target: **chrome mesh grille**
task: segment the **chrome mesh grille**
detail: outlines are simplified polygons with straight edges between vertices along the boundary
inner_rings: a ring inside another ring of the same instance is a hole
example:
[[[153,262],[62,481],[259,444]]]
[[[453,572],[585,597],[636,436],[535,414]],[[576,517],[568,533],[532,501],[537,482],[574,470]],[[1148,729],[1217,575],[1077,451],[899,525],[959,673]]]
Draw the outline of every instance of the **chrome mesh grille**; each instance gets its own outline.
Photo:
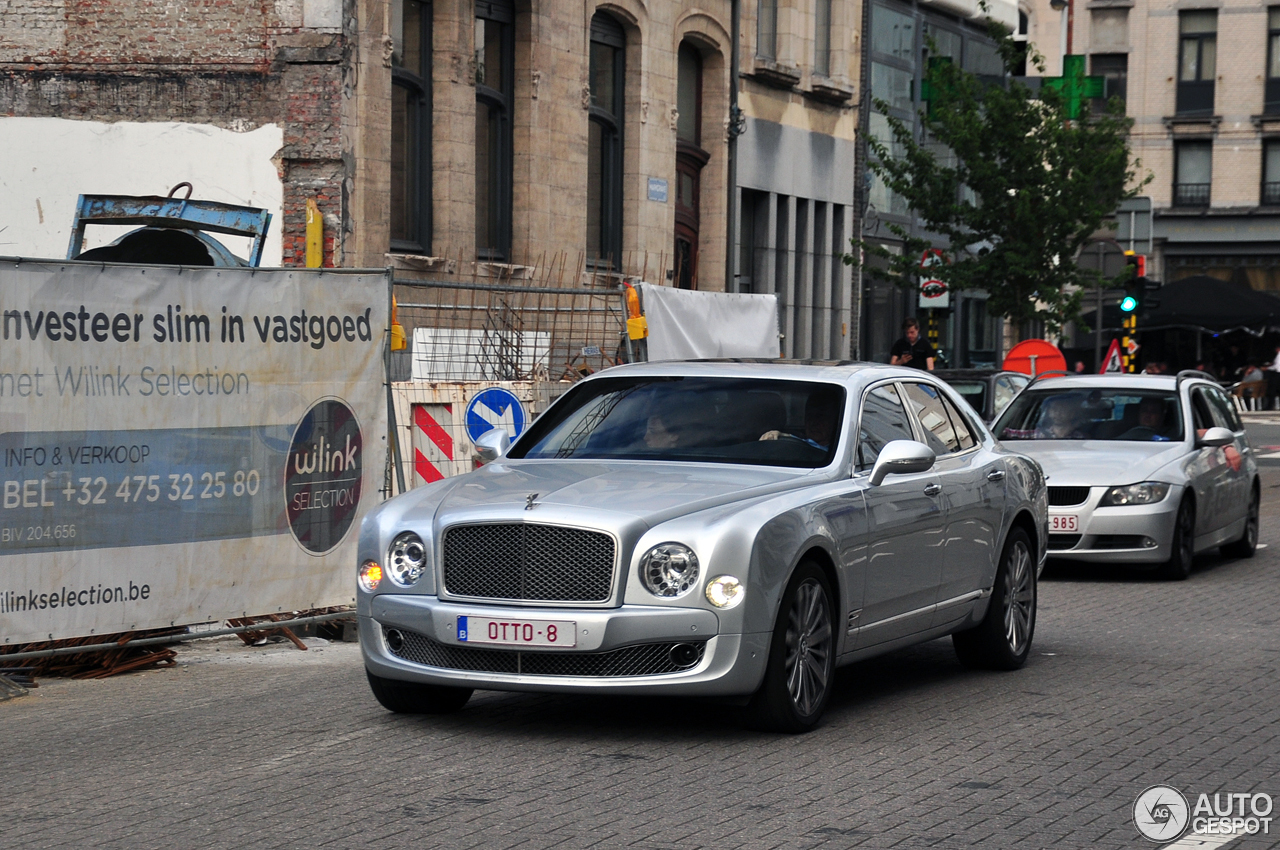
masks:
[[[602,602],[610,598],[614,578],[615,547],[613,539],[607,534],[579,529],[527,523],[505,523],[456,526],[445,531],[443,546],[443,578],[446,592],[452,595],[499,600],[526,601]]]
[[[1053,506],[1073,506],[1085,503],[1089,496],[1090,488],[1086,486],[1066,487],[1059,487],[1049,486],[1048,491],[1048,505]]]
[[[611,677],[627,677],[661,675],[689,670],[701,663],[706,649],[706,641],[688,642],[697,649],[697,662],[679,665],[673,662],[669,654],[676,643],[643,644],[609,651],[588,653],[570,652],[535,652],[515,650],[497,650],[444,645],[416,632],[399,630],[404,639],[399,650],[388,649],[394,656],[413,663],[445,669],[540,676]]]

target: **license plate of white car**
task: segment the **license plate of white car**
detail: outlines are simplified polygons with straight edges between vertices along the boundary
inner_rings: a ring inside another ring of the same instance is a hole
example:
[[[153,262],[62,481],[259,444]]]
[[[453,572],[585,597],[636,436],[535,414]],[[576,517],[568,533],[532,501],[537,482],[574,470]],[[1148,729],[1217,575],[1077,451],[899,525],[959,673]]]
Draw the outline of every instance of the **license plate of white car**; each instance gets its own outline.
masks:
[[[576,646],[576,621],[483,618],[472,616],[460,616],[457,620],[457,637],[460,642],[524,646],[570,647]]]
[[[1049,532],[1060,532],[1073,533],[1079,531],[1079,519],[1078,515],[1049,515]]]

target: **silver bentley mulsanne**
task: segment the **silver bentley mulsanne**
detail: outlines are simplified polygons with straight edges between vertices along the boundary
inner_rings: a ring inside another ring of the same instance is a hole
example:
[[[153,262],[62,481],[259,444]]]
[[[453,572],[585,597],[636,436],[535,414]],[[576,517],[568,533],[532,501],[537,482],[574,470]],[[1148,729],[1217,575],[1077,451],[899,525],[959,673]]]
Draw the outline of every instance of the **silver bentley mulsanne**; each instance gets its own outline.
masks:
[[[1035,626],[1037,584],[1047,544],[1046,486],[1038,463],[1004,449],[951,389],[921,370],[863,363],[691,362],[641,364],[610,369],[577,383],[509,446],[505,431],[493,430],[478,442],[491,461],[477,471],[424,486],[385,502],[363,520],[357,568],[360,641],[372,692],[392,712],[441,713],[463,707],[474,689],[708,696],[743,702],[752,725],[777,731],[804,732],[817,725],[830,696],[835,666],[949,634],[963,664],[993,669],[1018,669],[1027,658]]]

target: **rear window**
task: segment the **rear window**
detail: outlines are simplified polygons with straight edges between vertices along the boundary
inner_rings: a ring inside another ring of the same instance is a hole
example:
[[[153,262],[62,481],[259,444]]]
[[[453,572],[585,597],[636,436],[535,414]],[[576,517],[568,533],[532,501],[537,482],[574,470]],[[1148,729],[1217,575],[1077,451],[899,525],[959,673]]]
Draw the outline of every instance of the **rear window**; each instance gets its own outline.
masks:
[[[972,381],[948,381],[949,385],[969,403],[977,413],[981,416],[985,410],[985,403],[987,391],[987,382],[974,380]]]

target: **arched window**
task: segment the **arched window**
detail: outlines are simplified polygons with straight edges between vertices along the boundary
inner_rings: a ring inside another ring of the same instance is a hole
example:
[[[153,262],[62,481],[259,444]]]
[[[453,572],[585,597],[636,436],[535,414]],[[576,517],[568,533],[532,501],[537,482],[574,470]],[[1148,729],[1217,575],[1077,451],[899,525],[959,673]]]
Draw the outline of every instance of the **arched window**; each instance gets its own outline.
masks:
[[[694,289],[697,283],[697,262],[699,250],[701,171],[711,156],[701,147],[703,65],[700,52],[688,42],[682,42],[678,52],[677,81],[677,138],[674,253],[675,259],[675,285],[681,288]]]
[[[429,253],[431,248],[431,142],[430,135],[431,95],[431,4],[422,0],[392,0],[391,12],[392,38],[391,170],[390,193],[390,248],[394,251]]]
[[[598,11],[591,19],[589,64],[590,99],[589,118],[587,255],[594,262],[615,269],[620,268],[622,245],[623,132],[625,65],[625,34],[620,24],[609,15]]]
[[[476,180],[475,218],[477,255],[479,259],[504,261],[510,259],[512,204],[512,119],[514,76],[514,8],[510,0],[476,0],[475,38],[476,140],[475,172]]]

